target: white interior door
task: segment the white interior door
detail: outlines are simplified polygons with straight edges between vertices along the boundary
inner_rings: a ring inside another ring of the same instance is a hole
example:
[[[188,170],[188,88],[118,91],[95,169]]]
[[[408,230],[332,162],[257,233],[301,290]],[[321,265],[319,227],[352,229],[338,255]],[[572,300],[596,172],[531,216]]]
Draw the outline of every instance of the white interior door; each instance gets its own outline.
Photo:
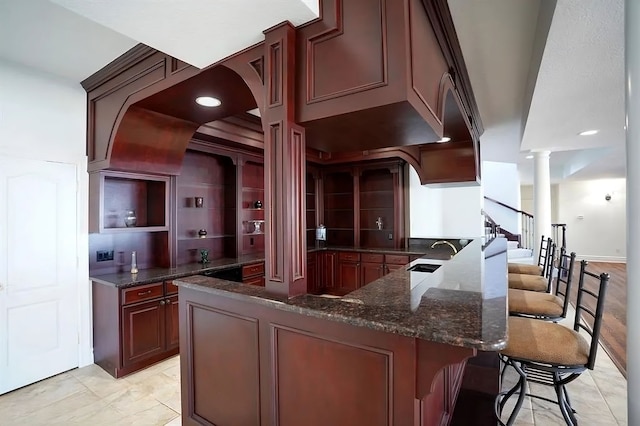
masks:
[[[77,246],[76,165],[0,157],[0,394],[4,393],[78,366]]]

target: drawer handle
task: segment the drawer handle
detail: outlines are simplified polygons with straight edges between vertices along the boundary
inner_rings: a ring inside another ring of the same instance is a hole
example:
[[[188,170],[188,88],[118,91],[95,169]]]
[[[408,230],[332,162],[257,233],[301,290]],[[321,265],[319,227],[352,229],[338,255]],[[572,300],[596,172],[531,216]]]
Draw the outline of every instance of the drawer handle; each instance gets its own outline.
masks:
[[[151,294],[152,292],[152,290],[146,290],[148,291],[144,291],[138,292],[138,296],[142,296]]]
[[[164,299],[163,301],[162,299],[159,303],[161,304],[159,305],[164,305],[165,303]]]

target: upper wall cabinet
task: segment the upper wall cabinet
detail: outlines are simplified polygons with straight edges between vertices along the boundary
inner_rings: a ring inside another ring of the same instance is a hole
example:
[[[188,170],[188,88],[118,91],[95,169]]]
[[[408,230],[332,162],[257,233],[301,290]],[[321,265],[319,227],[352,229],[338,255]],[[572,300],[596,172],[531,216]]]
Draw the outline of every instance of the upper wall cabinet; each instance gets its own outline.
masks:
[[[449,113],[462,117],[460,135],[448,135],[454,139],[458,137],[470,140],[470,123],[456,88],[453,74],[437,35],[438,26],[431,25],[440,21],[427,14],[428,8],[419,0],[388,1],[384,0],[324,0],[323,5],[323,19],[300,28],[297,34],[297,120],[305,125],[307,145],[320,150],[330,152],[365,150],[393,146],[414,145],[437,141],[444,132]],[[450,91],[459,102],[448,105],[451,100]]]

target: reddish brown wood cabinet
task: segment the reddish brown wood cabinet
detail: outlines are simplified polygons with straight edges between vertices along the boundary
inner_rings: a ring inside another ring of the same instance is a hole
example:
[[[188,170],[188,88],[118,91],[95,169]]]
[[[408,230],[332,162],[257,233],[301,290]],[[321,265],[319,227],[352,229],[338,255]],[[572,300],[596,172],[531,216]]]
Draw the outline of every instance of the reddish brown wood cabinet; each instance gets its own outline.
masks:
[[[385,275],[384,260],[384,254],[361,253],[361,279],[360,286],[363,286],[384,276]]]
[[[345,294],[355,290],[360,287],[361,277],[360,253],[354,252],[338,252],[337,286],[334,292],[338,294]]]
[[[281,310],[266,305],[180,287],[181,341],[181,376],[188,379],[181,382],[183,425],[217,424],[304,426],[446,425],[460,385],[460,379],[466,358],[473,355],[476,350],[431,342]]]
[[[389,254],[353,251],[338,251],[317,252],[317,256],[320,260],[318,264],[318,280],[314,287],[314,292],[325,292],[338,295],[343,295],[355,290],[372,282],[395,270],[400,269],[420,256],[411,256],[404,254]],[[310,278],[313,271],[309,269]]]
[[[116,378],[124,376],[175,354],[179,352],[179,322],[178,297],[175,285],[170,281],[119,289],[113,286],[93,282],[94,359],[96,363]]]
[[[338,257],[337,251],[326,251],[321,253],[320,256],[321,261],[318,266],[319,278],[318,288],[331,293],[336,287],[336,280]]]
[[[319,281],[318,276],[318,263],[317,259],[319,254],[315,252],[307,252],[307,292],[313,294],[318,294],[321,290],[318,286]]]
[[[259,262],[252,264],[246,265],[242,267],[242,282],[246,284],[256,285],[261,286],[265,285],[265,262]]]

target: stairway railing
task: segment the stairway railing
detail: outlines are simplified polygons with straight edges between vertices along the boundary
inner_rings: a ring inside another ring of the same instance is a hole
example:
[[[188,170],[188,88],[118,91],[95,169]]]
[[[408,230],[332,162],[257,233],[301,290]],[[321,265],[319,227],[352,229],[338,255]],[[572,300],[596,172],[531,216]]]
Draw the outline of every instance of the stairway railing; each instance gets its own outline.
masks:
[[[556,224],[551,224],[552,230],[552,237],[553,241],[557,244],[558,248],[567,248],[566,241],[566,232],[567,224],[554,223]]]
[[[488,241],[492,239],[497,237],[501,233],[501,229],[500,225],[496,223],[494,219],[486,213],[483,209],[481,212],[484,216],[485,220],[485,236]]]
[[[484,196],[484,199],[516,213],[520,224],[521,232],[519,239],[520,247],[528,249],[534,249],[535,242],[534,227],[534,216],[527,212],[515,208],[492,198]]]

